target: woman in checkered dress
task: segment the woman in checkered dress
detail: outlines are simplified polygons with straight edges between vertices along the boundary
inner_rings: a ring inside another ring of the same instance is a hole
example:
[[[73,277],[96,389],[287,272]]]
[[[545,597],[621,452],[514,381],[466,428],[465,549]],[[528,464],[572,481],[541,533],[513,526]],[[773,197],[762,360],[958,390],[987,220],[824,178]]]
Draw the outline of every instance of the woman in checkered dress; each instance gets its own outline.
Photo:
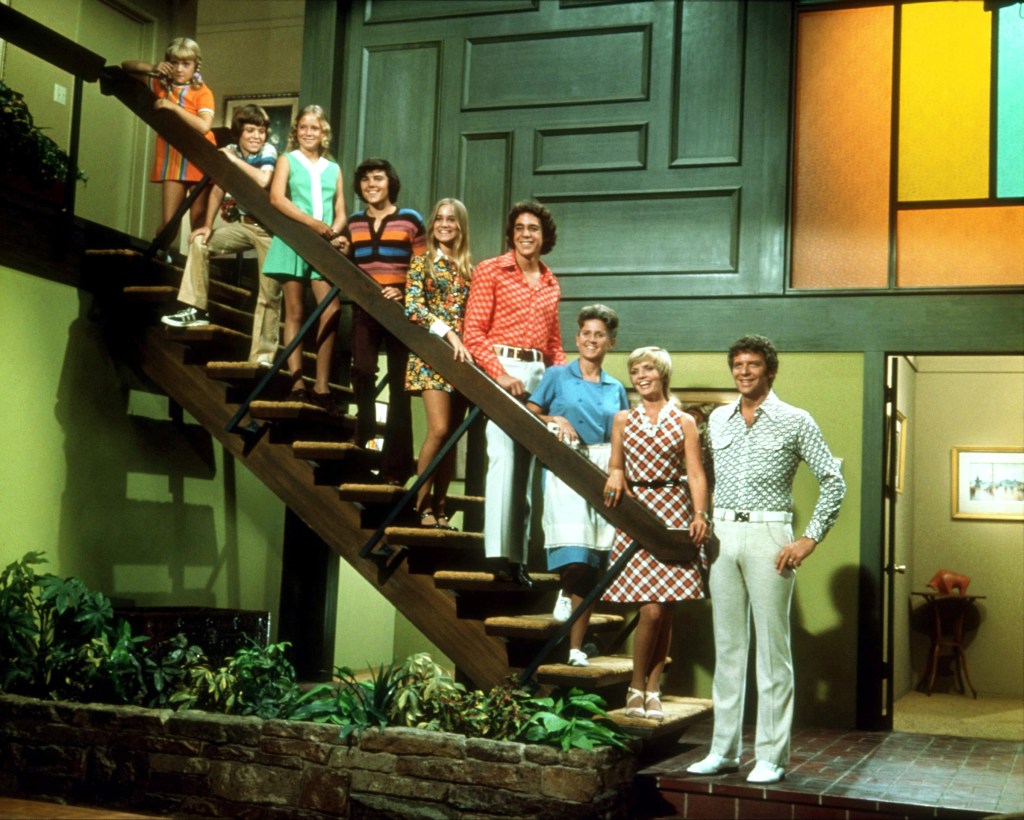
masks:
[[[708,489],[702,464],[699,434],[694,420],[670,399],[671,358],[662,348],[646,347],[633,351],[628,360],[630,379],[641,400],[637,407],[617,413],[612,428],[612,453],[605,492],[606,506],[615,506],[627,492],[673,528],[688,528],[695,543],[703,545],[707,532]],[[705,598],[702,573],[707,571],[707,556],[702,545],[696,558],[688,564],[664,564],[641,546],[602,597],[605,601],[639,603],[639,620],[633,645],[633,677],[627,693],[626,716],[659,720],[664,717],[660,697],[660,680],[670,646],[674,601]],[[618,529],[610,560],[613,564],[633,543],[632,537]]]

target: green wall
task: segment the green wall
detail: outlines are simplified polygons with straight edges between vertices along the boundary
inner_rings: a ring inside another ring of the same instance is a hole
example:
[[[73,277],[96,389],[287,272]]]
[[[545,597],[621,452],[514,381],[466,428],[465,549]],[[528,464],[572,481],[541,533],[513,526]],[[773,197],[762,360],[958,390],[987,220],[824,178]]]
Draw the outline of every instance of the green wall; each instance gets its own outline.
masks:
[[[284,507],[263,485],[229,459],[204,431],[186,418],[184,429],[170,420],[167,398],[143,391],[123,366],[113,360],[97,324],[87,317],[92,297],[75,289],[0,266],[0,317],[8,338],[7,365],[0,372],[0,410],[8,421],[0,430],[0,447],[6,456],[0,475],[0,563],[5,566],[30,550],[44,550],[49,562],[45,569],[61,576],[74,575],[113,598],[141,605],[200,605],[277,611]]]

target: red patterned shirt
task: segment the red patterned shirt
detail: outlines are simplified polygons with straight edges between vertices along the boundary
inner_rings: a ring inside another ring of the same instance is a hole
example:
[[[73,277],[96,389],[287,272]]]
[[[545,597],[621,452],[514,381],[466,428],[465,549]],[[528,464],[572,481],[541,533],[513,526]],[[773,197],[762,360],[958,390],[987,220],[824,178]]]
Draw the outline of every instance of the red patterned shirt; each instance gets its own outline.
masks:
[[[541,273],[537,287],[530,287],[516,261],[514,252],[482,261],[474,270],[465,317],[464,343],[479,367],[495,380],[505,373],[494,350],[494,344],[542,351],[546,366],[566,363],[561,339],[558,316],[560,289],[557,279],[546,265],[540,263]]]

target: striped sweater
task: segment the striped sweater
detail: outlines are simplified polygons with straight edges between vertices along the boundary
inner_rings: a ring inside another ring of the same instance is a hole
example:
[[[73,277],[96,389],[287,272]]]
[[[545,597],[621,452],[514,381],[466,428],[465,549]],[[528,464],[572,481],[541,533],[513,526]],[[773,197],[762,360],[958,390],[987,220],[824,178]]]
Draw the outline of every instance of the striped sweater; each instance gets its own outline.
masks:
[[[407,272],[412,257],[426,253],[426,235],[422,217],[413,209],[401,208],[382,218],[378,230],[374,229],[374,219],[364,211],[358,211],[350,216],[344,232],[350,240],[352,249],[351,259],[380,285],[405,285]]]

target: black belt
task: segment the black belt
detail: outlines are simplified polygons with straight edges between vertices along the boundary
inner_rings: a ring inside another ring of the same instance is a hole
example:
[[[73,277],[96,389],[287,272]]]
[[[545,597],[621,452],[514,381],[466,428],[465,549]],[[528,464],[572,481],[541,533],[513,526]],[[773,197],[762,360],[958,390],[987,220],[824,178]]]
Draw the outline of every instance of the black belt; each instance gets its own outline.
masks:
[[[630,482],[632,487],[637,488],[653,489],[668,488],[680,486],[684,483],[680,480],[660,480],[658,481],[636,481]]]

